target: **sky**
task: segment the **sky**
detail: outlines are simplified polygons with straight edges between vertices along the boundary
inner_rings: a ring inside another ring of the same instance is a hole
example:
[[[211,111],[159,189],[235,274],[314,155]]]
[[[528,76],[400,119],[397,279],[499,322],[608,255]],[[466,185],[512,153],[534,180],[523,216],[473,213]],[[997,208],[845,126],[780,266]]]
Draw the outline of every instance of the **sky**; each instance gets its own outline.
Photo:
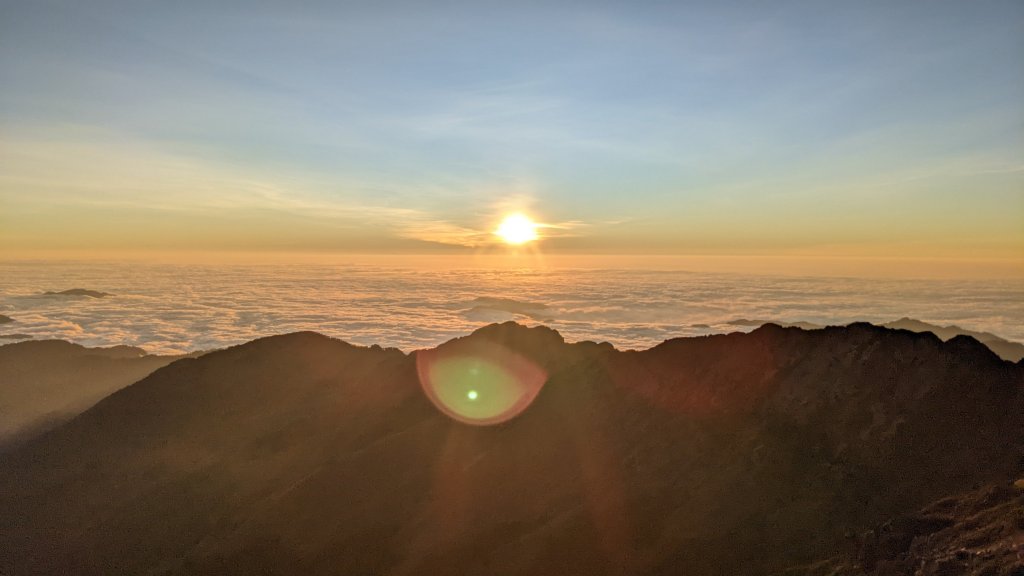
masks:
[[[541,239],[529,249],[546,253],[828,260],[924,262],[923,268],[1024,276],[1024,4],[1018,1],[786,2],[301,2],[0,1],[0,258],[173,253],[502,254],[493,231],[505,214],[522,211],[541,224]]]

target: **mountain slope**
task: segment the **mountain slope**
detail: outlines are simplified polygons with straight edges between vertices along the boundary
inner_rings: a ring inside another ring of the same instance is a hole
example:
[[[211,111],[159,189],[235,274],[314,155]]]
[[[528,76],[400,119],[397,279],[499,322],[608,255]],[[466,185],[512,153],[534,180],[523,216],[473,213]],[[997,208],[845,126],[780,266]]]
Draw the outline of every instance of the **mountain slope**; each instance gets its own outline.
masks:
[[[469,426],[444,417],[420,391],[415,357],[392,349],[356,347],[309,332],[272,337],[166,366],[136,384],[115,393],[66,425],[0,459],[0,573],[303,574],[763,574],[839,554],[848,547],[845,537],[951,493],[1020,476],[1024,431],[1024,367],[1002,361],[971,338],[943,342],[934,336],[860,325],[814,331],[766,326],[745,334],[671,340],[645,352],[622,352],[594,343],[566,344],[555,331],[507,323],[484,328],[464,339],[497,344],[541,366],[550,377],[533,404],[517,418],[496,427]]]
[[[141,379],[155,370],[181,357],[148,355],[143,349],[127,346],[118,346],[107,348],[89,348],[63,341],[51,340],[21,342],[0,346],[0,447],[18,444],[68,420],[112,392]]]

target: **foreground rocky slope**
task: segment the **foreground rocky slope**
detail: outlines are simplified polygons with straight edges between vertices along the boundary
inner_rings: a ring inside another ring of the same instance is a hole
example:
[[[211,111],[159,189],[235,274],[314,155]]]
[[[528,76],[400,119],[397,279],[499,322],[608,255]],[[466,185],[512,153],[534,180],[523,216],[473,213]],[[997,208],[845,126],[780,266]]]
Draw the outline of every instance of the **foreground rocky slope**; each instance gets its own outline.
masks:
[[[1013,485],[995,485],[939,500],[913,513],[898,516],[853,537],[849,554],[786,571],[785,576],[952,576],[965,574],[991,576],[1024,576],[1024,480],[1019,480]]]
[[[750,333],[672,340],[644,352],[622,352],[594,343],[567,344],[552,330],[507,324],[487,326],[466,338],[498,344],[540,365],[550,377],[531,407],[501,426],[475,427],[445,417],[427,400],[418,383],[415,357],[392,349],[356,347],[309,332],[273,337],[169,365],[104,400],[74,420],[0,459],[0,572],[15,574],[625,574],[766,574],[850,554],[852,537],[941,498],[988,483],[1006,484],[1024,473],[1024,367],[1001,360],[977,341],[857,325],[813,331],[767,325]]]

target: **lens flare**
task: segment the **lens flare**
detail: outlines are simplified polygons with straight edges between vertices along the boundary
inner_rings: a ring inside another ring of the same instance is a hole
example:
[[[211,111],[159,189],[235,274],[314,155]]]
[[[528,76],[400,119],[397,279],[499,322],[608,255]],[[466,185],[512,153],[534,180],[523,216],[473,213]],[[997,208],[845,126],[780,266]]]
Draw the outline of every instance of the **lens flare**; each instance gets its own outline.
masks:
[[[490,425],[508,421],[521,413],[532,403],[547,379],[547,373],[532,361],[500,345],[490,342],[454,341],[435,349],[417,352],[416,358],[419,380],[426,394],[439,410],[456,420],[472,425]]]

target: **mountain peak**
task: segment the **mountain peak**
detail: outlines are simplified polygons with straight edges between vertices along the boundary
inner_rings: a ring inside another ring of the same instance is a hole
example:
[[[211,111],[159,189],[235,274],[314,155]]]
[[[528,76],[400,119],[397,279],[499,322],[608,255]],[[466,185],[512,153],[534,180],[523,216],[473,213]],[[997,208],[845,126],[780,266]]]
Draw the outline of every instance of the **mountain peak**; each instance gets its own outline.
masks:
[[[483,337],[493,341],[513,342],[539,338],[549,343],[555,342],[559,344],[564,343],[564,339],[558,331],[549,327],[542,325],[529,326],[513,321],[508,321],[500,323],[492,323],[477,329],[470,336]]]
[[[566,351],[566,343],[563,337],[555,330],[543,325],[528,326],[512,321],[508,321],[501,323],[494,323],[481,327],[467,336],[454,339],[439,346],[439,349],[464,341],[486,341],[522,355],[544,366],[548,366],[558,363]]]

